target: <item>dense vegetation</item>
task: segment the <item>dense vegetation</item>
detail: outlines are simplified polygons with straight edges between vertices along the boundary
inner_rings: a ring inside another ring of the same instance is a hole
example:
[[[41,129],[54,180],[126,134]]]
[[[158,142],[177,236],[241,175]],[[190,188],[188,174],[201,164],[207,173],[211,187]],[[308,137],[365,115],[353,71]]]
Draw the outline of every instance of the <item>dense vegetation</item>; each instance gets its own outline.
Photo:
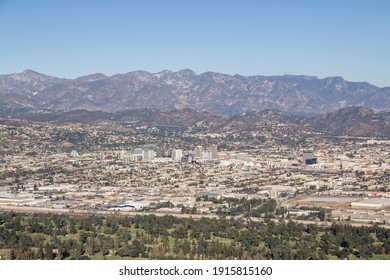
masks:
[[[390,230],[376,226],[370,227],[354,227],[350,225],[334,224],[329,228],[321,228],[311,225],[306,226],[289,221],[277,223],[270,221],[262,223],[220,218],[221,219],[184,219],[171,216],[158,217],[154,215],[138,215],[133,217],[119,216],[102,217],[98,216],[69,216],[49,214],[20,214],[2,212],[0,216],[0,258],[5,259],[121,259],[136,258],[159,259],[317,259],[377,259],[381,258],[390,259]]]

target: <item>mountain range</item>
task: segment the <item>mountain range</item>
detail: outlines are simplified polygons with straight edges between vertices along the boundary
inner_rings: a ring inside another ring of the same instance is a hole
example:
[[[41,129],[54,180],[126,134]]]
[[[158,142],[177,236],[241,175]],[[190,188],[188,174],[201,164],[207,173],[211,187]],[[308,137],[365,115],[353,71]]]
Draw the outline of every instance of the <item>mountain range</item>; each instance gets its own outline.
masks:
[[[330,112],[350,106],[363,106],[378,111],[390,111],[390,87],[381,88],[365,82],[349,82],[340,77],[330,77],[322,79],[312,76],[295,76],[291,75],[275,76],[253,76],[229,75],[211,72],[202,73],[198,75],[191,70],[186,69],[175,72],[165,71],[157,73],[151,73],[144,71],[136,71],[123,74],[117,74],[109,77],[102,74],[94,74],[73,79],[65,79],[52,77],[28,70],[18,74],[0,75],[0,114],[7,115],[15,115],[28,112],[84,110],[110,112],[147,108],[170,110],[189,108],[199,110],[205,110],[223,115],[234,115],[246,112],[274,109],[291,113],[317,114]]]

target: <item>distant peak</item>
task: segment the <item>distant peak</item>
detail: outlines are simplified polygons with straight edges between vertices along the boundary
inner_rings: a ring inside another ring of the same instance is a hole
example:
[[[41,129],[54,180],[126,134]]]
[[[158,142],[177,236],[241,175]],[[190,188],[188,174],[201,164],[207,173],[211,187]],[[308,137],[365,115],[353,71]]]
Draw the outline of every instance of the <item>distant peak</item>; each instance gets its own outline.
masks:
[[[193,76],[197,74],[192,70],[187,68],[186,69],[178,70],[180,71],[176,72],[182,76]]]
[[[162,70],[162,71],[155,73],[158,74],[165,74],[172,73],[172,71],[168,70]]]
[[[164,70],[162,71],[161,71],[152,75],[156,76],[155,77],[159,78],[166,77],[166,76],[171,74],[173,72],[169,70]]]
[[[334,82],[345,82],[345,79],[339,76],[331,76],[333,77],[328,77],[324,79],[327,80]]]
[[[77,78],[77,80],[81,80],[92,81],[99,80],[107,78],[107,76],[101,73],[94,73],[96,74],[92,74],[85,76],[84,76]]]
[[[17,80],[40,80],[42,81],[48,79],[53,79],[53,77],[42,74],[32,70],[26,70],[21,73],[11,74],[12,77]]]
[[[44,75],[42,74],[32,70],[26,69],[28,70],[23,71],[21,74],[25,76],[28,75]]]

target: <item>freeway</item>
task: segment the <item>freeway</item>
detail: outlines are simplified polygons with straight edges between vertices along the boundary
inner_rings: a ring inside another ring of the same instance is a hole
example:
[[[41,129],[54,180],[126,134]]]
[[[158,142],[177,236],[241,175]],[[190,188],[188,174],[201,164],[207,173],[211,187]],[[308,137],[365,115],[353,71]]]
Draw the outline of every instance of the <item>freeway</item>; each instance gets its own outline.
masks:
[[[151,215],[162,216],[171,215],[180,218],[191,218],[195,219],[208,218],[219,218],[218,215],[212,214],[187,214],[155,212],[148,212],[126,211],[119,211],[97,210],[91,210],[69,209],[42,208],[40,207],[30,207],[8,206],[1,206],[0,209],[2,211],[11,211],[21,213],[48,213],[68,215],[88,215],[111,216],[126,216],[147,215]]]
[[[67,215],[87,215],[110,216],[128,216],[133,217],[137,215],[155,215],[160,217],[164,216],[169,215],[179,218],[185,218],[200,219],[202,218],[217,219],[221,218],[215,214],[187,214],[173,213],[151,212],[122,211],[94,210],[65,209],[42,208],[34,207],[3,206],[0,206],[0,211],[5,211],[9,212],[11,211],[21,213],[49,213]],[[301,220],[291,219],[293,222],[305,225],[313,225],[319,227],[327,228],[331,227],[334,222],[326,221],[317,221]],[[263,222],[267,221],[263,218],[258,218],[254,217],[248,218],[243,215],[239,215],[234,217],[228,216],[224,217],[227,219],[233,218],[236,219],[240,219],[248,221],[259,222]],[[372,224],[356,223],[347,222],[343,221],[342,224],[348,224],[355,227],[366,226],[372,226]],[[380,227],[390,229],[390,225],[376,224]],[[280,219],[268,219],[275,223],[280,223]]]

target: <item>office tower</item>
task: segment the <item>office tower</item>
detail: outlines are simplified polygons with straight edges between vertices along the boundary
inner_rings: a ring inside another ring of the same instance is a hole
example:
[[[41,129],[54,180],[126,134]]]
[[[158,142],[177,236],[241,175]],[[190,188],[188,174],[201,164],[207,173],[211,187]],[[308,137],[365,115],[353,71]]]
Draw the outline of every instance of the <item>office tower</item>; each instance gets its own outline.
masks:
[[[182,150],[178,149],[174,149],[176,150],[172,150],[172,154],[171,158],[172,157],[174,161],[181,161],[181,159],[183,155],[183,154]]]
[[[147,161],[146,162],[150,161],[154,159],[155,155],[154,147],[153,146],[145,145],[147,146],[143,146],[142,149],[143,161]]]
[[[197,146],[194,151],[195,157],[195,159],[201,159],[203,156],[203,147],[201,146]]]
[[[215,160],[213,159],[217,159],[219,158],[218,153],[217,147],[218,147],[217,145],[213,144],[212,146],[211,144],[208,148],[209,152],[210,150],[212,154],[212,159]]]

